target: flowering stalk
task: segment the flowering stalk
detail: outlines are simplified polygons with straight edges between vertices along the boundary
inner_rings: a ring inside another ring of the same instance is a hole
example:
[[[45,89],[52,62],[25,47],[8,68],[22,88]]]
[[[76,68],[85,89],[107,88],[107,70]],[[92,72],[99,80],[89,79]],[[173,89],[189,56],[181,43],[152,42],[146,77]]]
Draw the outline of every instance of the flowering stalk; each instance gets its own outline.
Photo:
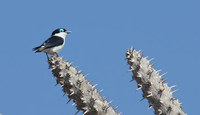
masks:
[[[84,115],[117,115],[117,113],[115,113],[115,109],[113,107],[109,106],[109,102],[107,102],[105,98],[101,97],[99,93],[103,90],[99,91],[94,87],[97,85],[92,86],[89,81],[84,78],[87,77],[80,72],[82,71],[78,71],[77,72],[76,67],[72,66],[72,63],[62,60],[62,57],[58,57],[54,56],[50,58],[48,62],[53,74],[57,79],[57,84],[60,84],[63,89],[63,92],[68,94],[69,99],[68,103],[71,100],[73,100],[73,105],[76,104],[77,112],[78,113],[81,109],[81,112],[82,110]]]
[[[138,52],[134,49],[130,48],[132,49],[127,50],[126,55],[127,62],[130,66],[129,72],[130,71],[132,71],[133,75],[132,77],[132,81],[135,80],[136,80],[138,86],[137,90],[141,89],[143,93],[143,99],[145,98],[147,99],[149,104],[149,108],[153,107],[156,115],[187,115],[182,111],[182,107],[181,104],[179,100],[174,98],[173,95],[174,92],[176,92],[176,90],[174,91],[171,89],[175,86],[169,87],[162,78],[163,75],[161,75],[159,69],[158,71],[152,68],[153,64],[150,63],[151,60],[148,60],[146,56],[145,58],[140,55],[143,53]]]

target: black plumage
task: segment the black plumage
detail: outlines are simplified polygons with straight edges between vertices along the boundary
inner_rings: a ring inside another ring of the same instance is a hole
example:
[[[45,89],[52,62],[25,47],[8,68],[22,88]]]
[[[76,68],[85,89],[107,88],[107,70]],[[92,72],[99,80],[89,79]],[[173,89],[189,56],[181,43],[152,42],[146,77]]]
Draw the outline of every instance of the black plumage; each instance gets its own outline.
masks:
[[[53,47],[62,45],[64,43],[64,39],[58,36],[52,36],[48,39],[40,46],[33,48],[33,51],[37,50],[36,51],[35,53],[40,52],[46,49],[51,48]]]
[[[63,28],[58,28],[60,29],[56,29],[56,30],[52,32],[52,36],[58,33],[62,32],[66,32],[67,30]]]

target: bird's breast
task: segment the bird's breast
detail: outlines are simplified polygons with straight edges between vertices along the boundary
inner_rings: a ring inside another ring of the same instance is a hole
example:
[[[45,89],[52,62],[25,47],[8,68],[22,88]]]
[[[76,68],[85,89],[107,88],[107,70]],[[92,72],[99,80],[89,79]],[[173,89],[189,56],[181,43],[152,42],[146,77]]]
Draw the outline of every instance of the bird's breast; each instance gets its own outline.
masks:
[[[57,53],[63,48],[64,44],[63,44],[59,46],[57,46],[52,48],[52,51]]]

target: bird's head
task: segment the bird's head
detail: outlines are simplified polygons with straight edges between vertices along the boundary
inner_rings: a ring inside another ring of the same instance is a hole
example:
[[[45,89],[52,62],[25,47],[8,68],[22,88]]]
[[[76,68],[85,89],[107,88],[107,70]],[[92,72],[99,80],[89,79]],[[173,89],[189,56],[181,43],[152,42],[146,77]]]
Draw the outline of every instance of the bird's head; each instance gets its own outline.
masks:
[[[67,35],[68,34],[72,33],[70,32],[72,31],[67,31],[67,30],[63,28],[58,28],[60,29],[57,29],[52,32],[52,36],[57,36],[65,38]]]

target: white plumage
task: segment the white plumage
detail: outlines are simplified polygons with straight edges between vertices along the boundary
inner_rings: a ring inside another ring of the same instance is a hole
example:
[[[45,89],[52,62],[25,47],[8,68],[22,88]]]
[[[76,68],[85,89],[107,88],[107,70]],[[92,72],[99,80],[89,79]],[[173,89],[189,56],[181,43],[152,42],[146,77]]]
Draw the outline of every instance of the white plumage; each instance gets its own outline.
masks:
[[[36,50],[36,54],[38,52],[42,52],[46,53],[47,56],[48,57],[47,53],[48,54],[52,55],[56,54],[58,57],[58,52],[64,47],[65,41],[66,36],[72,32],[70,31],[68,31],[62,28],[58,29],[57,29],[54,31],[53,32],[50,38],[48,39],[40,46],[33,48],[33,50]]]

